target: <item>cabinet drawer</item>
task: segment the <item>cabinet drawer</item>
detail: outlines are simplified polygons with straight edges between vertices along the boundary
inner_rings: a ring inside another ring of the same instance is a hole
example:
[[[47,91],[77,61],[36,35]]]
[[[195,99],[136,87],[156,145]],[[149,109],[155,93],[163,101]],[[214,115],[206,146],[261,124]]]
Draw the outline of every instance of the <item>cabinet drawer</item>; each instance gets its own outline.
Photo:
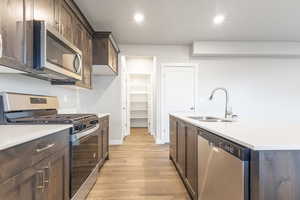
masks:
[[[65,146],[69,145],[69,129],[65,130],[45,137],[23,144],[8,149],[0,152],[0,182],[1,182],[12,176],[13,176],[25,169],[37,163],[43,159],[60,150]]]

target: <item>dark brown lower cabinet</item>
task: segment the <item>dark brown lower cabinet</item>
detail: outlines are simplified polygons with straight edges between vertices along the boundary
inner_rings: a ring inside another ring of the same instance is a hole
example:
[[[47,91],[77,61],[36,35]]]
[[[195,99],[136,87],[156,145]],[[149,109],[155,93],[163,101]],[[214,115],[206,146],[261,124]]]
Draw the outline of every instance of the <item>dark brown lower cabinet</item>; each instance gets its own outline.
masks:
[[[186,125],[184,122],[180,121],[178,123],[178,140],[177,153],[178,151],[177,160],[177,165],[179,172],[183,178],[186,177]]]
[[[44,163],[40,163],[36,165],[23,171],[17,175],[5,181],[0,184],[0,199],[3,200],[18,200],[20,199],[25,200],[40,199],[44,199],[43,194],[41,177],[43,176],[43,172],[42,168]]]
[[[252,151],[251,154],[250,171],[251,177],[250,175],[251,200],[300,200],[300,189],[299,191],[300,183],[300,150],[267,150],[265,151]]]
[[[0,156],[1,172],[3,179],[0,179],[0,200],[69,200],[69,158],[69,131],[66,130],[61,132],[26,143],[0,152]],[[22,151],[26,152],[23,155]]]
[[[100,118],[99,121],[100,125],[99,132],[99,158],[100,168],[102,167],[105,161],[109,159],[109,118],[107,115],[106,117]]]
[[[107,117],[104,121],[103,134],[103,154],[105,159],[108,159],[109,155],[108,156],[109,152],[109,120]]]
[[[182,121],[171,116],[170,119],[170,157],[173,161],[190,195],[193,200],[197,200],[197,190],[198,186],[197,165],[198,165],[197,160],[197,140],[198,128],[188,124]]]
[[[69,198],[69,159],[70,161],[69,154],[69,148],[65,148],[64,150],[53,155],[48,159],[48,165],[46,169],[45,176],[47,179],[47,175],[48,175],[48,183],[46,179],[46,181],[46,185],[45,185],[47,193],[47,200],[68,200]],[[47,171],[48,169],[49,174],[47,174]]]
[[[174,160],[177,160],[177,147],[176,149],[177,145],[177,122],[175,118],[171,117],[170,118],[170,125],[169,123],[170,129],[170,158]]]
[[[188,124],[187,126],[186,141],[186,179],[187,187],[193,199],[197,199],[197,191],[198,187],[197,183],[198,179],[198,165],[197,160],[198,156],[197,151],[197,140],[198,128]]]
[[[66,148],[58,153],[57,153],[27,169],[0,184],[0,199],[11,200],[36,200],[68,200],[69,198],[69,150],[70,149]]]

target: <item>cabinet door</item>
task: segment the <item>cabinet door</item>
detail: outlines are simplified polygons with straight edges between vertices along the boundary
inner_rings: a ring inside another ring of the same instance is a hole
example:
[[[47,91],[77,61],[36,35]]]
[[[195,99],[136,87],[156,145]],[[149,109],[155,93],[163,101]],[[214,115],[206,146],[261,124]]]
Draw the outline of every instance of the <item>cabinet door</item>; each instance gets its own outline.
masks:
[[[60,31],[63,37],[65,37],[68,41],[73,42],[73,28],[72,30],[73,24],[73,14],[71,10],[64,0],[61,5],[62,5],[61,8],[60,25]]]
[[[46,193],[45,172],[44,170],[46,166],[47,168],[48,162],[46,161],[41,161],[41,162],[32,167],[30,167],[24,170],[17,175],[5,181],[0,184],[0,199],[5,196],[5,200],[21,200],[19,199],[26,200],[46,200]]]
[[[34,0],[25,0],[25,32],[26,30],[25,39],[25,47],[26,65],[26,69],[27,67],[29,72],[30,71],[32,70],[33,62],[33,40],[34,42],[33,33],[33,28],[34,10]]]
[[[179,171],[183,177],[186,177],[186,126],[184,122],[180,121],[178,123],[178,151],[177,162]]]
[[[47,167],[45,169],[45,173],[47,196],[47,200],[68,200],[69,198],[69,148],[65,148],[64,150],[51,156],[49,159]]]
[[[114,70],[112,71],[118,72],[117,65],[117,54],[114,47],[113,46],[112,42],[109,39],[108,44],[108,65]]]
[[[83,31],[85,31],[83,27],[79,21],[78,20],[74,20],[73,27],[74,27],[73,38],[73,42],[76,47],[82,51],[83,55],[85,54],[85,35],[84,37],[85,32]]]
[[[17,175],[0,184],[0,199],[5,196],[5,200],[46,200],[69,200],[69,149],[65,147],[65,150],[56,153],[37,164],[32,167],[27,168]]]
[[[86,61],[85,74],[84,72],[85,76],[85,84],[88,88],[92,88],[92,77],[91,79],[92,75],[92,37],[90,36],[88,32],[86,32],[87,44]]]
[[[82,87],[90,89],[92,88],[91,82],[92,70],[92,39],[88,32],[85,30],[84,30],[82,46],[83,62],[82,61],[83,66],[82,71],[82,80],[76,83],[76,85]]]
[[[20,68],[25,65],[25,33],[24,10],[24,0],[1,0],[0,3],[0,64],[11,67],[16,68]]]
[[[177,160],[177,122],[175,118],[171,117],[170,118],[170,156],[173,160],[174,161],[176,162]]]
[[[34,16],[35,20],[40,20],[44,21],[58,31],[59,31],[60,10],[61,6],[61,0],[35,0],[34,11]]]
[[[189,189],[192,196],[195,200],[197,199],[197,135],[198,129],[195,127],[191,125],[188,125],[187,127],[186,150],[186,180],[188,188]]]
[[[99,162],[102,163],[103,161],[103,134],[102,127],[100,127],[99,130]]]
[[[109,148],[109,120],[107,119],[104,120],[103,135],[103,152],[104,158],[105,160],[108,156]]]

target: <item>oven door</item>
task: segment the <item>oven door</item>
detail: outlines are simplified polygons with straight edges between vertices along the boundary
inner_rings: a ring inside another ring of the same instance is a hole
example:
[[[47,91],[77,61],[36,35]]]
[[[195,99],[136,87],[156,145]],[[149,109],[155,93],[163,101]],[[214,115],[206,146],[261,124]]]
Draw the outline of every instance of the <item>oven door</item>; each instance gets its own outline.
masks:
[[[72,136],[71,145],[71,197],[73,197],[80,188],[82,186],[98,164],[98,136],[99,124],[93,128],[86,131],[82,132]]]
[[[56,80],[82,80],[82,52],[50,26],[47,26],[46,22],[40,21],[35,21],[34,26],[34,52],[35,56],[34,61],[34,68],[43,72],[51,79]]]

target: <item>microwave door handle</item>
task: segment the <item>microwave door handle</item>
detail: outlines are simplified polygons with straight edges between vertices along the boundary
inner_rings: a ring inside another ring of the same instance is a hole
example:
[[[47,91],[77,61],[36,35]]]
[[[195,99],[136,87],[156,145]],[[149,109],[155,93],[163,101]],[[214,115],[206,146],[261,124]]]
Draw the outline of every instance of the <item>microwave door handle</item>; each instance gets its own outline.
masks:
[[[78,67],[77,74],[79,71],[82,75],[82,58],[80,54],[78,53],[77,52],[75,59],[75,60],[78,59],[79,66]]]

